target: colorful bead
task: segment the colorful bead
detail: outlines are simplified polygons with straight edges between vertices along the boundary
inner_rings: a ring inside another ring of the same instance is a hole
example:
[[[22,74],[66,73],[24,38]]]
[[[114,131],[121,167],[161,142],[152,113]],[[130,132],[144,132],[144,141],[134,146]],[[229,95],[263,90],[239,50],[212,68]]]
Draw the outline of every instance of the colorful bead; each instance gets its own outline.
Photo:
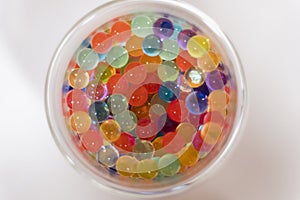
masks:
[[[184,139],[186,143],[190,143],[192,140],[197,131],[196,127],[192,124],[187,122],[182,122],[184,123],[179,124],[176,129],[176,133],[179,135],[181,135]]]
[[[137,171],[138,160],[135,158],[131,156],[125,156],[127,155],[119,157],[116,163],[116,169],[117,171],[120,175],[129,177],[134,175]]]
[[[103,143],[103,140],[101,136],[98,131],[93,130],[89,130],[89,131],[84,133],[81,137],[81,142],[84,148],[88,151],[93,153],[98,152]]]
[[[207,53],[210,48],[210,40],[206,37],[200,35],[196,35],[189,39],[188,43],[187,44],[187,49],[190,55],[195,58],[199,58]]]
[[[89,114],[93,121],[100,122],[101,122],[107,119],[109,115],[109,109],[106,103],[105,102],[97,101],[90,105],[89,110]]]
[[[88,131],[91,125],[91,119],[88,113],[81,111],[77,111],[72,114],[70,118],[70,123],[72,130],[78,133],[83,133]]]
[[[116,42],[122,43],[128,41],[131,36],[131,27],[127,22],[123,21],[117,21],[112,25],[111,30],[112,40]]]
[[[87,95],[82,90],[74,89],[67,93],[66,98],[66,102],[68,107],[74,111],[87,111],[89,106],[88,101]]]
[[[111,36],[109,34],[102,32],[97,32],[93,37],[91,41],[91,45],[94,51],[100,54],[104,54],[108,52],[112,47],[112,43]]]
[[[169,103],[167,107],[167,111],[168,117],[174,121],[179,122],[179,123],[185,120],[187,116],[188,112],[187,108],[186,110],[185,102],[181,100],[175,100],[170,103]]]
[[[197,59],[192,57],[188,52],[189,51],[181,51],[176,59],[176,63],[179,69],[184,72],[191,68],[191,67],[195,67],[197,64]]]
[[[148,35],[148,36],[144,38],[142,45],[143,52],[147,55],[152,57],[157,56],[159,55],[162,49],[163,44],[162,43],[159,37],[158,37],[154,35]]]
[[[150,179],[150,180],[155,178],[158,174],[158,167],[155,160],[147,159],[140,161],[137,165],[137,171],[140,177],[146,179]]]
[[[136,36],[141,37],[146,37],[148,35],[153,34],[153,24],[152,19],[146,16],[141,15],[132,19],[132,21],[131,25],[132,31]]]
[[[160,173],[166,176],[173,176],[177,174],[179,172],[180,168],[180,160],[179,162],[178,157],[173,154],[166,154],[160,158],[158,164],[158,168]]]
[[[114,46],[108,53],[106,59],[107,63],[113,67],[118,69],[124,67],[127,63],[129,59],[129,56],[127,50],[121,46]]]
[[[118,140],[121,134],[121,128],[117,121],[111,119],[104,121],[100,126],[100,132],[103,136],[108,142],[114,142]]]
[[[134,36],[131,37],[127,42],[125,47],[128,52],[130,56],[137,57],[138,57],[142,55],[143,55],[142,45],[143,41],[143,38],[138,37],[134,35]]]
[[[208,52],[208,53],[198,59],[198,67],[204,71],[206,72],[210,72],[216,70],[220,62],[220,60],[218,56],[213,52]]]
[[[119,157],[119,153],[117,149],[112,145],[105,145],[107,146],[102,146],[99,151],[97,155],[97,159],[99,163],[100,163],[107,167],[111,167],[115,166],[117,161]]]
[[[215,145],[217,142],[222,133],[222,129],[219,125],[215,123],[209,122],[204,125],[201,131],[201,137],[205,143],[209,144],[210,145]]]
[[[115,119],[119,124],[122,130],[128,132],[129,132],[135,129],[137,124],[137,119],[135,114],[131,111],[126,110],[122,112],[116,115],[115,114]]]
[[[109,94],[119,93],[127,90],[128,88],[128,82],[126,78],[125,78],[120,74],[116,74],[112,76],[111,76],[108,81],[107,83],[107,87]]]
[[[148,99],[148,92],[146,88],[142,86],[143,87],[141,87],[136,90],[135,90],[131,96],[129,101],[130,105],[135,106],[141,106],[145,104]]]
[[[173,24],[169,19],[165,18],[160,18],[156,20],[153,25],[153,30],[154,34],[160,37],[161,38],[168,38],[172,36],[174,32],[174,28]]]
[[[108,93],[107,88],[107,86],[103,84],[98,80],[94,80],[90,82],[86,88],[86,95],[92,100],[93,100],[97,101],[102,100],[106,97]]]
[[[180,90],[179,86],[176,83],[172,82],[164,82],[160,87],[159,92],[158,92],[160,97],[163,101],[168,102],[168,103],[174,100],[179,96]]]
[[[128,102],[127,98],[123,95],[119,94],[112,94],[107,101],[108,106],[111,113],[113,114],[117,114],[121,113],[126,110],[127,110],[128,106]]]
[[[107,82],[111,76],[112,76],[117,73],[116,72],[115,68],[112,67],[107,64],[109,63],[104,62],[100,63],[99,64],[95,70],[95,77],[104,83],[108,83]]]
[[[138,142],[137,142],[134,147],[133,150],[134,154],[133,155],[139,160],[151,159],[152,158],[154,154],[154,150],[155,150],[152,143],[150,141],[142,140]]]
[[[194,68],[190,68],[190,69],[186,71],[184,75],[188,85],[193,88],[197,88],[201,86],[204,83],[205,79],[205,74],[199,69]]]
[[[189,112],[196,115],[201,114],[206,111],[208,105],[207,96],[200,92],[191,92],[186,99],[186,106]]]
[[[137,85],[141,84],[145,80],[147,76],[147,72],[144,66],[139,62],[131,62],[131,63],[127,65],[124,72],[124,76],[129,83]]]
[[[179,74],[179,71],[175,62],[173,61],[166,61],[159,65],[158,70],[157,72],[159,77],[163,82],[170,81],[174,81],[178,78]]]
[[[206,83],[209,89],[212,90],[220,90],[224,88],[224,83],[221,75],[218,70],[214,70],[216,71],[213,71],[209,73],[207,73]]]
[[[163,137],[162,141],[163,147],[165,151],[165,152],[170,153],[174,153],[174,154],[179,152],[183,147],[186,144],[184,138],[180,135],[175,132],[167,132]]]
[[[69,85],[74,88],[77,89],[82,89],[86,87],[88,85],[89,81],[89,75],[85,70],[79,69],[74,69],[70,72],[69,77]]]
[[[86,70],[91,70],[97,67],[97,66],[99,62],[99,57],[97,53],[91,49],[89,48],[83,48],[78,52],[76,60],[81,69]]]
[[[161,53],[159,54],[162,59],[168,61],[174,60],[178,55],[180,51],[180,48],[175,40],[171,39],[164,39],[163,41],[163,45]]]
[[[188,42],[190,39],[191,38],[197,34],[192,30],[188,29],[184,29],[186,30],[183,30],[179,33],[178,38],[178,43],[181,48],[185,50],[187,49],[187,46]]]
[[[114,143],[114,144],[120,151],[125,153],[132,152],[133,150],[133,148],[135,144],[135,138],[132,134],[124,132],[122,132],[119,138]]]
[[[199,159],[199,152],[192,146],[194,145],[189,145],[191,146],[188,146],[185,150],[179,157],[180,164],[183,166],[190,167],[195,166]]]

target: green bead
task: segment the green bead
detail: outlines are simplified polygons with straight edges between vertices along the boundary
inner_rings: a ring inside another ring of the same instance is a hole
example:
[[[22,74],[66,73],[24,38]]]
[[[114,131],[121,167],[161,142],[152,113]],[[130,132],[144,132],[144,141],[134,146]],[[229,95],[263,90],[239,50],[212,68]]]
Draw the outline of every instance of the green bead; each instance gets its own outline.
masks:
[[[175,40],[171,39],[164,39],[163,42],[163,46],[162,50],[160,54],[161,59],[166,60],[168,61],[173,60],[177,57],[180,51],[180,48],[178,44]]]
[[[145,16],[141,15],[136,17],[132,20],[131,26],[132,30],[132,31],[136,36],[141,37],[146,37],[148,35],[153,34],[153,22],[150,17]]]
[[[98,54],[91,49],[89,48],[84,48],[79,51],[78,51],[76,59],[77,62],[80,67],[81,68],[85,70],[91,70],[97,67],[97,66],[99,62],[99,58]]]
[[[115,114],[115,119],[119,124],[123,132],[129,132],[135,129],[137,125],[137,118],[135,114],[131,111],[126,110],[116,115]]]
[[[178,78],[179,74],[179,70],[175,62],[173,61],[164,61],[158,68],[158,72],[157,72],[159,77],[163,82],[170,81],[174,81]]]
[[[126,110],[127,110],[128,106],[128,102],[126,97],[124,95],[118,94],[114,94],[110,96],[107,102],[108,105],[111,112],[111,113],[116,114],[120,113]]]
[[[114,46],[108,53],[106,59],[107,63],[111,65],[112,67],[116,68],[120,68],[124,67],[127,63],[129,59],[129,57],[128,53],[126,49],[120,46]]]
[[[176,175],[179,171],[181,166],[180,167],[180,162],[178,158],[173,154],[165,154],[165,155],[161,157],[158,164],[158,168],[160,173],[166,176],[172,176]]]

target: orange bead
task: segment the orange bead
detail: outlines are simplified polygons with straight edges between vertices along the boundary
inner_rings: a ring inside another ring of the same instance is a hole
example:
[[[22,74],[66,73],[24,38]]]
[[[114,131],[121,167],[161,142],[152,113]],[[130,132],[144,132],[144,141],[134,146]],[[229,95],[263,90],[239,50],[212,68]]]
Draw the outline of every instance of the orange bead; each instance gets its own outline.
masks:
[[[194,148],[191,144],[190,146],[186,148],[184,152],[179,156],[179,159],[181,166],[190,167],[191,167],[197,164],[197,163],[199,159],[199,152],[195,149]]]
[[[131,27],[127,22],[123,21],[117,21],[112,25],[111,30],[112,40],[116,42],[122,43],[128,41],[130,39],[131,35]]]
[[[146,103],[146,102],[148,99],[148,92],[146,88],[142,86],[143,87],[141,87],[134,91],[132,95],[131,96],[129,101],[130,105],[135,106],[141,106]]]
[[[107,87],[109,94],[119,93],[117,92],[119,91],[126,91],[128,88],[128,83],[126,79],[120,74],[116,74],[109,78],[109,79],[107,83]]]
[[[143,54],[140,59],[140,63],[145,64],[144,66],[145,66],[147,72],[155,72],[157,69],[160,63],[161,64],[162,62],[162,58],[161,60],[160,56],[156,56],[152,57],[145,54]]]
[[[127,42],[125,47],[127,50],[130,56],[137,57],[142,56],[143,54],[142,46],[143,38],[140,38],[136,36],[132,36]]]
[[[147,77],[147,73],[145,68],[142,63],[136,62],[130,62],[126,67],[124,71],[125,72],[124,75],[128,82],[134,84],[138,85],[142,83],[146,78]]]
[[[95,51],[100,54],[102,54],[106,53],[112,48],[112,44],[111,35],[108,34],[103,32],[98,32],[93,36],[91,41],[91,45],[94,50]]]
[[[78,133],[83,133],[88,131],[91,125],[91,119],[88,113],[82,111],[79,111],[75,112],[71,115],[70,120],[71,128]]]
[[[191,55],[187,52],[189,51],[182,51],[178,56],[176,59],[176,63],[179,69],[184,72],[188,70],[188,69],[197,65],[197,59],[190,56]]]

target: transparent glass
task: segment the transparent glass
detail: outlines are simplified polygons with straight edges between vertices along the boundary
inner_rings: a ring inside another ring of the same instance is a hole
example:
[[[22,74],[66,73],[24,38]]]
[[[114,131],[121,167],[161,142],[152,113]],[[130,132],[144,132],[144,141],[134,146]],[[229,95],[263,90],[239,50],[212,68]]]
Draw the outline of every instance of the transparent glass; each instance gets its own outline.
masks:
[[[237,137],[241,132],[240,128],[245,114],[247,104],[246,99],[246,91],[245,80],[242,67],[237,54],[232,45],[228,39],[216,23],[205,14],[193,6],[181,1],[167,0],[124,0],[120,1],[112,1],[97,8],[89,13],[78,22],[69,32],[58,47],[50,65],[47,80],[45,94],[46,98],[45,105],[49,124],[54,140],[61,151],[74,168],[85,175],[95,183],[105,188],[136,195],[164,195],[172,192],[179,191],[194,182],[202,180],[217,166],[224,160],[229,151],[232,147]],[[226,66],[230,77],[228,81],[231,89],[228,116],[230,120],[230,126],[227,130],[227,133],[208,156],[203,160],[183,174],[175,177],[166,178],[156,182],[135,181],[117,176],[112,176],[105,170],[89,159],[79,151],[70,135],[65,123],[62,108],[61,93],[66,71],[69,63],[75,51],[82,42],[96,27],[120,16],[128,15],[137,12],[141,13],[145,12],[166,13],[184,19],[193,24],[197,27],[201,27],[202,31],[213,41],[216,49],[222,53],[222,59]]]

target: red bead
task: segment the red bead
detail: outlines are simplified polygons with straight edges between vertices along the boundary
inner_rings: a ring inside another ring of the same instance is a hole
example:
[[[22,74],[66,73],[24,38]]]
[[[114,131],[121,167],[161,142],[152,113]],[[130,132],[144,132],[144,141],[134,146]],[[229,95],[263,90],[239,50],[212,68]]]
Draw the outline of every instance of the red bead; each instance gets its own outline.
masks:
[[[114,144],[119,150],[127,152],[132,152],[133,150],[134,144],[135,146],[135,137],[129,133],[123,132],[122,132],[118,140],[114,142]]]
[[[131,63],[127,65],[124,71],[125,73],[124,75],[128,82],[133,84],[138,85],[140,84],[146,79],[147,75],[146,69],[144,67],[140,62],[131,62]]]
[[[147,89],[143,86],[134,91],[132,95],[131,96],[129,101],[130,105],[135,106],[141,106],[145,104],[147,102],[148,98],[148,93]]]
[[[176,101],[172,101],[167,107],[167,113],[169,118],[176,122],[183,122],[186,118],[188,114],[188,110],[186,109],[184,101],[178,100],[174,100]]]
[[[112,47],[112,43],[111,36],[109,34],[102,32],[97,32],[93,37],[91,41],[91,45],[94,50],[95,51],[100,54],[103,54],[108,52]]]
[[[94,130],[89,130],[89,131],[82,134],[81,139],[82,144],[87,151],[94,152],[98,152],[101,147],[103,143],[103,140],[99,132],[98,132]]]
[[[74,89],[74,90],[69,91],[66,96],[66,102],[68,107],[74,111],[88,111],[88,107],[89,107],[87,95],[83,91],[78,89]]]
[[[122,43],[128,41],[130,39],[131,35],[131,27],[127,22],[123,21],[117,21],[112,25],[111,30],[112,40],[116,42]]]
[[[180,135],[175,132],[169,132],[163,136],[163,141],[162,143],[165,151],[169,153],[176,153],[180,151],[183,147],[185,144],[184,138]]]
[[[156,124],[152,121],[149,119],[140,119],[138,122],[138,124],[135,130],[136,135],[141,139],[144,140],[149,140],[149,141],[153,140],[156,136],[158,132],[158,129]]]
[[[189,51],[182,51],[178,56],[176,59],[176,63],[178,67],[180,70],[185,72],[186,71],[190,68],[196,66],[197,66],[197,59],[190,56],[191,55],[187,52]]]
[[[128,83],[126,79],[120,74],[116,74],[109,78],[109,79],[107,83],[107,87],[109,94],[119,93],[119,91],[125,92],[128,88]]]

